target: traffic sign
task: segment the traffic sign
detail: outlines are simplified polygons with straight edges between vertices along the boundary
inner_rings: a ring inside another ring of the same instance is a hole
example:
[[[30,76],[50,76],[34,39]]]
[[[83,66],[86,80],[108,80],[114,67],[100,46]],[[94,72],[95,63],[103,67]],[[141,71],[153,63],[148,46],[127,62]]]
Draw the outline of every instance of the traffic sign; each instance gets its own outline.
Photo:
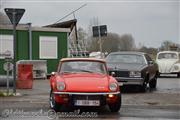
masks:
[[[100,35],[103,36],[107,36],[107,26],[105,25],[101,25],[100,28]]]
[[[13,70],[13,64],[11,62],[7,62],[3,64],[3,68],[5,71],[9,71]]]
[[[19,22],[25,11],[25,9],[21,9],[11,8],[6,8],[4,9],[12,24],[15,24],[17,27],[17,25]]]
[[[99,37],[99,27],[98,26],[94,26],[92,27],[93,31],[93,37]]]
[[[103,25],[99,26],[94,26],[92,27],[93,33],[93,37],[97,37],[102,36],[100,37],[105,36],[107,36],[107,26],[106,25]]]

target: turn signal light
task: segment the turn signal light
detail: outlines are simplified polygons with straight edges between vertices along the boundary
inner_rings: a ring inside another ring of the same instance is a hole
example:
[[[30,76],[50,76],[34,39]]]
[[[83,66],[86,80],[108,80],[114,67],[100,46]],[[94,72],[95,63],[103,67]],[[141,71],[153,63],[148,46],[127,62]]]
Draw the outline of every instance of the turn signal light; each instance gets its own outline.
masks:
[[[115,96],[113,94],[109,94],[108,96],[109,98],[113,98]]]

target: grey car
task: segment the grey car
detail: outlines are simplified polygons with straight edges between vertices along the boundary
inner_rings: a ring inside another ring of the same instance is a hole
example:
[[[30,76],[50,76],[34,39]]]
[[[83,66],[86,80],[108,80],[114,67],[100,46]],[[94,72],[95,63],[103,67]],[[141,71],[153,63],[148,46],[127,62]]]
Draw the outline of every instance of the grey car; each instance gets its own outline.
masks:
[[[152,88],[156,88],[158,72],[158,67],[156,63],[154,63],[150,56],[148,54],[141,52],[111,52],[106,58],[107,65],[109,73],[115,77],[119,84],[120,85],[136,85],[140,86],[141,90],[144,91],[146,90],[147,86],[148,83],[151,89]]]

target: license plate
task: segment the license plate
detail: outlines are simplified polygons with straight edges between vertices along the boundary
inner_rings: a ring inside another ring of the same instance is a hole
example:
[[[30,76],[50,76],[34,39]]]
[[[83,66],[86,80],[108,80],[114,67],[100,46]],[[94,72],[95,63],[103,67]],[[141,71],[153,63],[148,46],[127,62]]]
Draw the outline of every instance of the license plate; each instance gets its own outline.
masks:
[[[100,101],[98,100],[76,100],[75,102],[75,106],[100,106]]]

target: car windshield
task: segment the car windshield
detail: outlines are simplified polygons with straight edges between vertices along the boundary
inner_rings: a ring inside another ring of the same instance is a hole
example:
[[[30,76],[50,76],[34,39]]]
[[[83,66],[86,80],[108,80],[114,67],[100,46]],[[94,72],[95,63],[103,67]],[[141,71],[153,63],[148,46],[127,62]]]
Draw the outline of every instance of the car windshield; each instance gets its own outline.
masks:
[[[95,61],[66,61],[68,62],[63,62],[59,71],[61,73],[96,73],[103,74],[107,74],[107,73],[104,63]]]
[[[136,64],[145,64],[145,62],[143,56],[139,55],[129,54],[114,54],[110,55],[106,58],[107,62],[115,62],[124,63],[131,64],[129,63]]]
[[[158,55],[158,59],[178,59],[178,57],[176,53],[161,53]]]

